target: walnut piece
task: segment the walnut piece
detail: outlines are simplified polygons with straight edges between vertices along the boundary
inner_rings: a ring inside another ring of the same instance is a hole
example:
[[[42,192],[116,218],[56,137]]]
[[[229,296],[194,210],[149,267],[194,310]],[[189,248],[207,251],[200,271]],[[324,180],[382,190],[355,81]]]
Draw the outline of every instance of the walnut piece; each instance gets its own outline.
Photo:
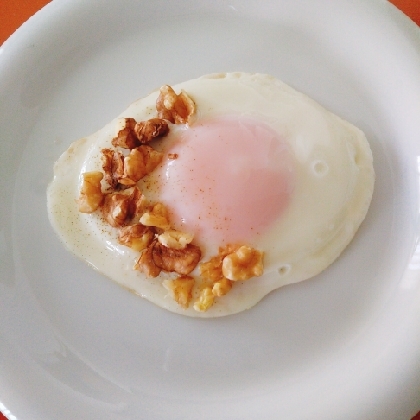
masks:
[[[113,227],[119,227],[124,225],[129,214],[130,197],[125,194],[121,193],[112,193],[106,195],[102,209],[103,216],[108,223]]]
[[[200,312],[204,312],[208,310],[214,303],[215,298],[211,287],[207,286],[200,291],[199,298],[195,301],[193,306],[196,311]]]
[[[214,283],[212,289],[212,291],[213,295],[219,297],[227,294],[232,288],[233,282],[226,278],[224,277]]]
[[[222,265],[222,273],[227,279],[235,281],[243,281],[255,276],[261,276],[263,273],[263,252],[254,249],[245,245],[240,247],[235,251],[224,257]]]
[[[171,249],[157,242],[153,248],[153,260],[156,265],[163,270],[169,272],[175,272],[182,275],[187,275],[191,273],[197,265],[201,257],[201,251],[199,247],[190,243],[183,249]]]
[[[219,247],[219,251],[217,256],[213,257],[208,261],[200,264],[200,276],[205,280],[209,282],[214,283],[224,278],[222,270],[223,259],[229,254],[235,251],[240,246],[232,245],[228,245],[224,247]]]
[[[125,184],[134,184],[142,178],[148,173],[146,171],[145,156],[140,149],[132,149],[129,155],[124,158],[124,174],[123,179],[120,181]]]
[[[173,230],[168,230],[158,236],[158,241],[163,245],[169,248],[176,249],[184,249],[188,244],[192,242],[194,235],[189,233],[181,232]]]
[[[102,204],[104,200],[104,195],[101,189],[101,181],[103,178],[103,173],[98,171],[91,172],[86,172],[82,174],[83,180],[78,201],[78,206],[79,212],[84,213],[91,213],[97,210]]]
[[[151,277],[156,277],[160,274],[161,270],[155,263],[153,259],[153,250],[156,242],[152,242],[143,252],[134,265],[134,269],[143,272],[146,276]]]
[[[190,302],[192,298],[192,292],[195,282],[194,278],[190,276],[181,276],[177,278],[172,280],[167,279],[163,281],[163,285],[169,292],[172,297],[179,305],[185,309],[188,308]]]
[[[135,119],[131,118],[123,118],[122,121],[123,128],[119,130],[117,136],[112,139],[112,146],[119,147],[127,149],[133,149],[140,146],[140,142],[136,135],[135,128],[137,123]]]
[[[191,123],[193,117],[195,113],[195,103],[183,90],[178,96],[171,86],[165,85],[160,88],[160,93],[156,102],[156,108],[158,113],[158,117],[169,121],[176,124],[184,124]]]
[[[133,186],[142,178],[153,171],[162,160],[164,154],[147,145],[144,145],[130,150],[129,155],[125,157],[120,151],[109,149],[102,149],[102,167],[105,173],[105,179],[113,189],[118,189],[123,186],[128,187]]]
[[[151,226],[159,228],[165,230],[170,230],[170,225],[168,219],[168,212],[166,207],[161,203],[156,203],[150,211],[143,214],[140,219],[140,223],[146,226]]]
[[[167,135],[169,131],[168,123],[164,120],[159,118],[153,118],[146,121],[140,122],[135,125],[134,131],[136,136],[140,143],[144,144],[149,142],[154,139],[158,137],[163,137]]]
[[[118,241],[121,245],[127,246],[137,251],[141,251],[148,247],[152,241],[154,237],[154,232],[151,228],[144,226],[140,224],[136,224],[123,227],[119,230]]]
[[[154,118],[137,123],[134,118],[125,118],[120,120],[123,128],[119,129],[117,136],[112,139],[112,146],[119,147],[126,149],[134,149],[138,147],[142,144],[145,144],[158,137],[163,137],[167,135],[169,131],[168,123],[164,120],[160,118]]]
[[[105,175],[105,181],[109,184],[112,189],[117,189],[119,185],[119,180],[123,177],[124,173],[124,157],[122,153],[118,151],[110,149],[102,149],[102,167],[104,171]]]
[[[158,165],[162,161],[163,153],[158,151],[147,145],[144,145],[131,150],[129,155],[124,158],[124,176],[118,181],[125,185],[133,185],[145,176],[153,171]]]
[[[130,220],[131,224],[138,223],[140,218],[143,214],[148,208],[148,201],[141,191],[136,185],[127,189],[123,191],[123,195],[124,194],[129,196],[129,206],[127,216]]]
[[[119,192],[106,194],[103,206],[102,207],[102,212],[105,219],[112,227],[119,227],[125,225],[128,221],[136,222],[143,210],[145,205],[145,198],[137,186]]]

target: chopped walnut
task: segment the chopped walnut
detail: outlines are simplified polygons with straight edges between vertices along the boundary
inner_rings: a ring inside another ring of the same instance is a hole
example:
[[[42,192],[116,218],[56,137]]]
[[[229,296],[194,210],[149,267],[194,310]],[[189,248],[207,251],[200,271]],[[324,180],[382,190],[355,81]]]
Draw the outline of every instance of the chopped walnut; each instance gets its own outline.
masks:
[[[203,279],[211,281],[213,283],[217,281],[223,277],[222,270],[222,263],[223,259],[219,256],[214,256],[210,260],[206,262],[200,263],[199,270],[200,268],[200,274]]]
[[[132,185],[134,184],[146,175],[152,172],[162,160],[163,156],[163,153],[158,151],[147,145],[142,146],[131,150],[129,155],[124,158],[124,176],[118,181],[125,185]]]
[[[160,93],[156,102],[156,108],[158,112],[158,117],[169,121],[176,124],[184,124],[191,123],[192,118],[195,113],[195,103],[183,90],[178,96],[171,86],[165,85],[160,88]]]
[[[168,230],[158,236],[158,241],[163,245],[169,248],[176,249],[184,249],[188,244],[192,242],[194,236],[193,234],[181,232],[173,230]]]
[[[248,246],[241,246],[235,251],[229,254],[223,259],[222,270],[223,275],[229,280],[238,281],[246,280],[254,276],[261,276],[263,273],[263,252],[254,249]]]
[[[124,225],[129,214],[130,197],[125,194],[119,193],[112,193],[106,195],[102,208],[102,212],[105,219],[112,227],[119,227]]]
[[[171,249],[157,242],[153,248],[153,262],[164,271],[173,272],[183,275],[187,275],[191,273],[197,265],[201,257],[201,251],[199,247],[195,245],[189,244],[183,249]]]
[[[123,227],[119,230],[118,241],[121,245],[127,246],[137,251],[141,251],[148,247],[152,241],[154,237],[154,232],[151,228],[144,226],[140,224],[136,224]]]
[[[135,128],[137,123],[135,119],[131,118],[125,118],[122,120],[123,128],[119,130],[117,135],[112,141],[112,146],[119,147],[127,149],[133,149],[140,146],[140,142],[135,133]]]
[[[117,193],[110,193],[105,195],[105,199],[102,208],[102,212],[105,219],[112,227],[120,227],[126,224],[130,221],[133,223],[137,223],[146,206],[146,199],[137,186],[135,186]]]
[[[158,137],[163,137],[167,135],[169,131],[168,123],[164,120],[159,118],[153,118],[146,121],[141,122],[137,123],[134,129],[136,136],[140,143],[144,144],[149,142],[154,139]]]
[[[147,145],[144,145],[139,148],[144,155],[145,166],[146,174],[150,173],[159,165],[163,158],[164,154]]]
[[[124,174],[123,178],[121,182],[124,183],[130,183],[134,184],[146,175],[147,173],[145,169],[146,165],[145,166],[144,155],[140,149],[132,149],[129,155],[124,158]]]
[[[212,292],[215,297],[219,297],[224,295],[228,293],[232,288],[232,281],[228,279],[223,275],[222,268],[223,260],[229,253],[234,251],[238,247],[231,245],[229,245],[224,248],[220,247],[219,250],[219,254],[208,261],[200,264],[200,276],[206,283],[210,282],[212,284],[211,288]]]
[[[153,259],[153,250],[156,242],[152,242],[143,252],[134,265],[134,269],[143,272],[146,276],[151,277],[156,277],[160,274],[161,270],[155,263]]]
[[[170,230],[170,225],[168,219],[168,212],[166,207],[161,203],[156,203],[150,211],[143,214],[140,219],[140,223],[146,226],[153,226],[165,230]]]
[[[101,181],[103,178],[103,173],[98,171],[88,172],[82,174],[83,178],[83,182],[81,188],[78,203],[79,212],[84,213],[91,213],[97,210],[102,204],[104,200],[104,195],[101,189]]]
[[[239,246],[232,245],[228,245],[225,247],[220,247],[219,252],[217,256],[213,257],[208,261],[200,264],[200,274],[203,279],[214,283],[224,278],[222,271],[222,265],[224,257],[236,250]]]
[[[219,247],[219,255],[223,258],[228,255],[239,249],[240,245],[237,245],[229,244],[224,247]]]
[[[208,310],[214,303],[215,298],[211,287],[207,286],[200,291],[199,298],[194,303],[194,309],[199,312],[204,312]]]
[[[188,308],[190,302],[192,298],[192,292],[195,282],[194,278],[190,276],[181,276],[173,280],[164,280],[163,285],[170,293],[172,297],[179,305],[185,309]]]
[[[128,216],[131,220],[131,223],[138,223],[141,217],[148,207],[148,201],[139,188],[137,186],[124,190],[123,193],[129,195],[129,203]]]
[[[105,173],[105,181],[114,189],[118,188],[119,180],[124,176],[124,157],[122,153],[118,151],[110,149],[102,149],[102,167]]]
[[[214,283],[212,289],[212,291],[213,295],[219,297],[227,294],[232,288],[233,282],[226,278],[224,277]]]

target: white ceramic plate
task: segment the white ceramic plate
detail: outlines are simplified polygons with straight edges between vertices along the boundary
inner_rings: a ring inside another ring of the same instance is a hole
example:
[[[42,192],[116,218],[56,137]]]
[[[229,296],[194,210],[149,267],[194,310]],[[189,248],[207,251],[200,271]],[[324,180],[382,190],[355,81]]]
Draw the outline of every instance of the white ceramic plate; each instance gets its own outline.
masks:
[[[12,36],[0,50],[0,123],[1,219],[0,242],[0,407],[12,419],[66,420],[71,419],[173,419],[408,420],[420,407],[420,247],[415,248],[419,233],[420,112],[420,30],[386,1],[347,0],[267,1],[214,0],[202,1],[127,0],[101,1],[53,1]],[[63,249],[48,223],[46,208],[46,187],[52,176],[52,164],[73,140],[96,131],[136,99],[164,83],[171,84],[210,72],[239,71],[270,73],[315,98],[326,107],[364,129],[373,149],[377,179],[372,206],[357,236],[339,260],[317,278],[273,292],[253,309],[235,316],[211,320],[191,319],[169,313],[131,294],[95,272]]]

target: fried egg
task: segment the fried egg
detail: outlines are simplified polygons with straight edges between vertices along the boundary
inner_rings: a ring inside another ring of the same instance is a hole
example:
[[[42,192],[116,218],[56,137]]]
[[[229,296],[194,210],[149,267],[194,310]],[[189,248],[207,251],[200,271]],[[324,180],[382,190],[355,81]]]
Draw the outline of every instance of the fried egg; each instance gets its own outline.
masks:
[[[246,244],[264,252],[264,272],[262,276],[236,282],[229,293],[217,299],[214,305],[205,312],[197,312],[191,304],[186,310],[174,301],[161,282],[171,274],[162,274],[153,280],[132,268],[139,252],[119,244],[116,230],[106,224],[100,214],[80,214],[75,201],[79,194],[83,172],[102,171],[101,150],[109,147],[121,124],[121,118],[132,118],[141,121],[156,117],[158,90],[134,103],[118,117],[94,134],[74,142],[54,165],[54,178],[47,190],[49,219],[60,239],[69,250],[121,286],[165,309],[188,316],[215,317],[237,313],[253,306],[274,289],[311,278],[321,272],[336,260],[352,239],[366,215],[371,201],[374,184],[374,174],[371,149],[362,131],[325,109],[307,96],[273,77],[263,74],[226,73],[208,75],[172,86],[176,92],[185,91],[196,103],[196,115],[190,124],[171,125],[168,136],[156,141],[156,148],[164,152],[163,160],[156,170],[137,184],[149,199],[161,202],[169,208],[171,222],[177,230],[194,233],[194,243],[202,248],[202,262],[217,254],[219,246],[235,243]]]

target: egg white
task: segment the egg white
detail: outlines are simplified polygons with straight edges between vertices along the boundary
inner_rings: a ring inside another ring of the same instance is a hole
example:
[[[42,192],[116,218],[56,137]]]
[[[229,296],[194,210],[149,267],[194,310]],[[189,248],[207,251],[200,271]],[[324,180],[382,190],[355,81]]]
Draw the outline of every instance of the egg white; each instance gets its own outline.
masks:
[[[280,219],[251,245],[265,252],[265,271],[263,276],[235,283],[231,292],[221,298],[206,312],[197,312],[193,308],[183,309],[170,297],[161,280],[174,275],[161,274],[157,279],[150,279],[132,268],[138,253],[117,243],[117,230],[105,224],[99,214],[79,214],[75,200],[79,196],[82,172],[102,170],[100,149],[112,147],[111,140],[117,133],[121,118],[130,117],[142,121],[156,116],[155,102],[158,95],[156,91],[132,104],[128,109],[98,132],[74,142],[55,164],[53,181],[49,185],[47,193],[49,218],[60,239],[69,250],[105,275],[131,291],[168,310],[188,316],[213,317],[233,314],[252,307],[271,291],[285,285],[305,280],[321,272],[335,260],[350,242],[365,217],[371,201],[374,184],[374,172],[370,147],[362,131],[323,108],[313,100],[282,82],[268,75],[240,73],[225,73],[208,75],[172,86],[176,92],[183,90],[195,101],[197,109],[196,121],[236,113],[262,121],[267,124],[288,142],[295,161],[296,179],[291,201]],[[183,126],[171,131],[166,141],[170,141]],[[202,260],[206,260],[211,256],[207,250]]]

